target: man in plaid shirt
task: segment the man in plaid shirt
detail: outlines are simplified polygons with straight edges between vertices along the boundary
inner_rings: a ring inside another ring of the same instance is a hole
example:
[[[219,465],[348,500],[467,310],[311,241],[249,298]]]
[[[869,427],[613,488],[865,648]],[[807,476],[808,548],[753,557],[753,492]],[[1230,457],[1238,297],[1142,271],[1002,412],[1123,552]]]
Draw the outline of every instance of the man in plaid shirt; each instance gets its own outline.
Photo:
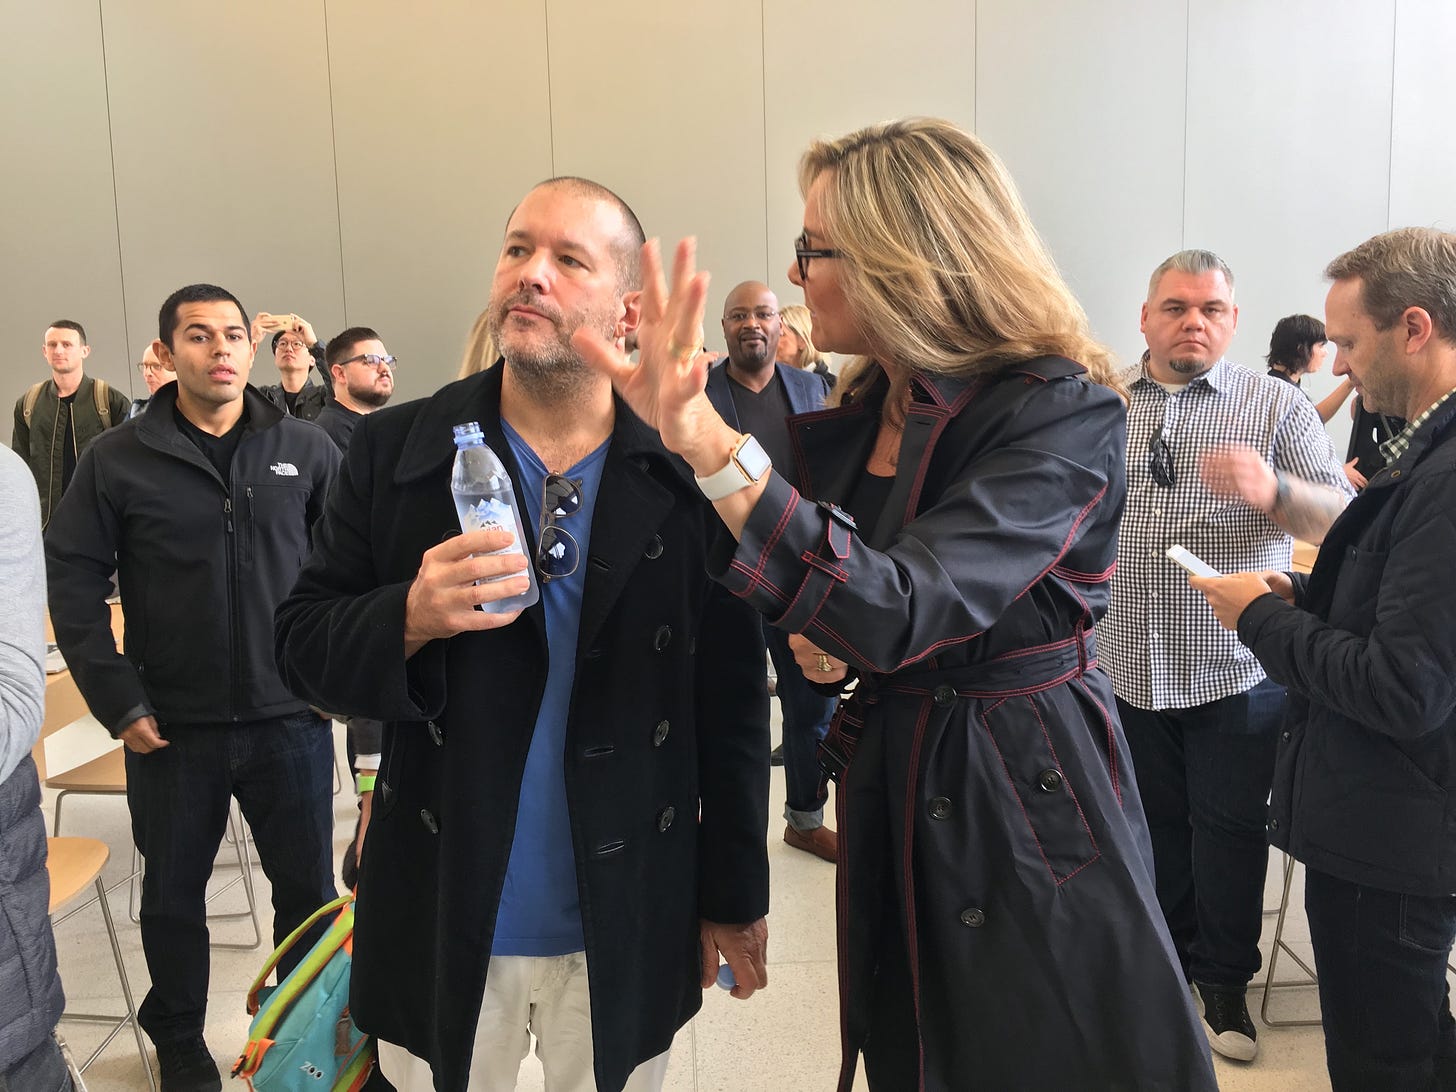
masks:
[[[1154,270],[1140,320],[1149,350],[1129,385],[1127,498],[1109,609],[1099,628],[1100,660],[1111,676],[1152,838],[1159,900],[1183,968],[1203,1001],[1205,1029],[1215,1051],[1246,1061],[1257,1053],[1256,1033],[1245,1004],[1245,987],[1260,966],[1259,939],[1267,856],[1265,815],[1284,694],[1188,582],[1187,574],[1164,555],[1170,546],[1182,545],[1222,572],[1289,569],[1293,536],[1318,543],[1352,495],[1318,415],[1298,389],[1227,361],[1223,355],[1237,327],[1233,275],[1223,260],[1207,250],[1186,250],[1172,256]]]

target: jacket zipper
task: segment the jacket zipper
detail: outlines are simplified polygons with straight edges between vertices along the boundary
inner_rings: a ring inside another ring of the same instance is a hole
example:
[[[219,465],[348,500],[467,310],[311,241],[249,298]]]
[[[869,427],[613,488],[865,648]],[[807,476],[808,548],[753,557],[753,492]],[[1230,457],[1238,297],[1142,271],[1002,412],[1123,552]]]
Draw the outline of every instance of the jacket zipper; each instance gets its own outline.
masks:
[[[231,706],[229,720],[236,721],[239,717],[237,711],[241,706],[240,674],[241,670],[239,651],[240,638],[238,612],[240,600],[238,587],[237,548],[233,517],[233,507],[230,493],[225,493],[224,508],[227,549],[228,587],[230,600],[229,605],[229,616],[231,636],[230,658],[231,664],[230,680]]]

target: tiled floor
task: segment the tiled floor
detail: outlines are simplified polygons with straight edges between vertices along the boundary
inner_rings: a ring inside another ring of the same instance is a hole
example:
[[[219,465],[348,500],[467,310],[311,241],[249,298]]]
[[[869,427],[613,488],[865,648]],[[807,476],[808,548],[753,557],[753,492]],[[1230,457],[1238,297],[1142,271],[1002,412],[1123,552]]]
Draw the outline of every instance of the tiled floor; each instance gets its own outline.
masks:
[[[770,922],[770,988],[747,1002],[737,1002],[716,988],[707,993],[701,1014],[676,1037],[666,1088],[671,1092],[813,1092],[832,1089],[839,1059],[833,924],[833,867],[781,843],[782,823],[775,820],[767,833],[773,881]],[[1223,1092],[1300,1092],[1327,1089],[1319,1028],[1268,1028],[1261,1026],[1259,1059],[1247,1065],[1216,1060]],[[97,909],[92,908],[58,930],[60,963],[70,1006],[103,1012],[120,1006],[120,991]],[[262,947],[252,952],[214,951],[207,1038],[224,1072],[247,1038],[246,991],[267,953]],[[103,838],[113,849],[106,876],[124,876],[130,850],[125,803],[119,799],[73,798],[66,803],[65,833]],[[95,1092],[147,1089],[133,1039],[128,1032],[116,1038],[87,1072],[87,1086]],[[106,735],[89,719],[54,735],[48,743],[52,770],[61,770],[91,757],[106,745]],[[124,886],[113,895],[113,908],[133,989],[139,1001],[148,983],[137,927],[126,918]],[[1316,1015],[1314,990],[1298,989],[1277,993],[1270,1014],[1282,1018]],[[336,797],[337,851],[341,855],[352,827],[355,803],[347,790]],[[100,1038],[93,1027],[63,1024],[63,1033],[82,1060]],[[1310,957],[1302,912],[1294,912],[1288,931],[1295,949]],[[523,1065],[518,1086],[524,1091],[542,1089],[540,1067],[532,1057]],[[215,925],[214,939],[245,939],[249,933],[246,922]],[[1271,865],[1266,907],[1277,908],[1281,874],[1277,863]],[[214,884],[237,875],[229,847],[224,846]],[[212,905],[218,911],[242,908],[241,888],[234,888]],[[772,813],[781,810],[783,786],[781,770],[774,770]],[[267,881],[256,871],[260,904],[268,906]],[[1275,924],[1271,913],[1266,919],[1265,960]],[[1281,962],[1280,978],[1298,976],[1294,964]],[[1297,869],[1293,905],[1302,903]],[[1251,991],[1251,1009],[1257,1008],[1258,994]],[[54,794],[46,793],[48,816]]]

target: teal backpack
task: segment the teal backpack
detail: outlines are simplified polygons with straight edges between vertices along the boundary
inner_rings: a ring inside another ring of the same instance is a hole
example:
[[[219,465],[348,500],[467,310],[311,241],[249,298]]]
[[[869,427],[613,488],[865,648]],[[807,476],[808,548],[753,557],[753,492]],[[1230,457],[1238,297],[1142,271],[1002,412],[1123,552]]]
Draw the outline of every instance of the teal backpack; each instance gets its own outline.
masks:
[[[246,1008],[253,1017],[247,1044],[231,1072],[234,1078],[242,1077],[253,1092],[358,1092],[371,1073],[375,1060],[375,1043],[355,1027],[348,1009],[354,915],[352,893],[323,906],[298,927],[272,953],[249,991]],[[308,929],[337,910],[337,915],[322,939],[276,988],[263,985],[278,963]]]

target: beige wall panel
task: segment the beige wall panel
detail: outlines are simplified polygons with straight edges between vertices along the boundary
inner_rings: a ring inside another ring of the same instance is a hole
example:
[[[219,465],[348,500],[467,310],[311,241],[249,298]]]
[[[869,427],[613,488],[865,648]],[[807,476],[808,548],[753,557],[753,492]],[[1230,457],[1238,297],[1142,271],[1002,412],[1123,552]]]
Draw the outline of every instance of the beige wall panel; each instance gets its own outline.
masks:
[[[1184,6],[1148,0],[1068,4],[1060,0],[978,0],[977,130],[1007,163],[1035,223],[1089,316],[1094,332],[1126,362],[1136,362],[1145,347],[1137,326],[1149,270],[1182,244],[1186,12]]]
[[[45,3],[4,0],[0,22],[0,240],[0,402],[5,410],[0,436],[7,445],[12,438],[11,406],[28,385],[51,375],[40,351],[46,323],[63,316],[82,322],[94,350],[85,369],[130,392],[136,348],[126,343],[113,193],[100,13],[96,0],[51,0]]]
[[[1229,262],[1238,280],[1239,330],[1228,355],[1246,366],[1263,371],[1269,336],[1278,318],[1302,311],[1322,318],[1326,288],[1321,271],[1331,257],[1386,227],[1390,160],[1392,44],[1395,0],[1335,5],[1319,0],[1293,0],[1278,6],[1255,0],[1229,0],[1218,5],[1194,4],[1190,8],[1185,245],[1215,249]],[[1328,425],[1340,454],[1348,437],[1349,415],[1340,412]],[[1336,385],[1328,369],[1304,382],[1317,399]]]
[[[329,0],[328,27],[339,182],[339,204],[348,323],[375,327],[400,361],[396,398],[423,396],[454,377],[470,326],[485,306],[505,220],[529,186],[552,173],[544,5],[455,0],[411,7],[385,3]],[[577,74],[588,89],[590,74]]]
[[[942,116],[971,129],[975,124],[976,40],[976,4],[958,0],[916,0],[892,5],[872,0],[765,0],[765,63],[769,281],[785,303],[802,303],[802,293],[787,280],[793,240],[802,230],[802,203],[797,180],[798,162],[811,141],[821,137],[837,137],[873,123],[914,115]]]
[[[1401,0],[1396,7],[1393,122],[1389,226],[1434,225],[1449,231],[1456,230],[1456,126],[1452,115],[1456,108],[1456,65],[1452,65],[1452,46],[1456,41],[1456,5],[1449,0]],[[1341,148],[1340,161],[1350,154],[1350,148]]]
[[[198,4],[184,0],[103,0],[122,255],[129,321],[135,337],[155,330],[158,307],[171,291],[190,282],[213,282],[236,293],[250,312],[296,312],[312,322],[321,338],[343,321],[337,214],[322,1],[255,0],[245,5]],[[265,341],[252,377],[256,383],[276,382],[277,374]]]
[[[669,255],[678,238],[689,233],[698,236],[700,263],[714,274],[705,324],[709,347],[723,348],[720,321],[724,295],[738,281],[762,278],[766,271],[764,169],[763,32],[759,0],[641,0],[628,6],[583,0],[547,0],[555,171],[588,176],[614,189],[634,208],[649,236],[660,236]]]

